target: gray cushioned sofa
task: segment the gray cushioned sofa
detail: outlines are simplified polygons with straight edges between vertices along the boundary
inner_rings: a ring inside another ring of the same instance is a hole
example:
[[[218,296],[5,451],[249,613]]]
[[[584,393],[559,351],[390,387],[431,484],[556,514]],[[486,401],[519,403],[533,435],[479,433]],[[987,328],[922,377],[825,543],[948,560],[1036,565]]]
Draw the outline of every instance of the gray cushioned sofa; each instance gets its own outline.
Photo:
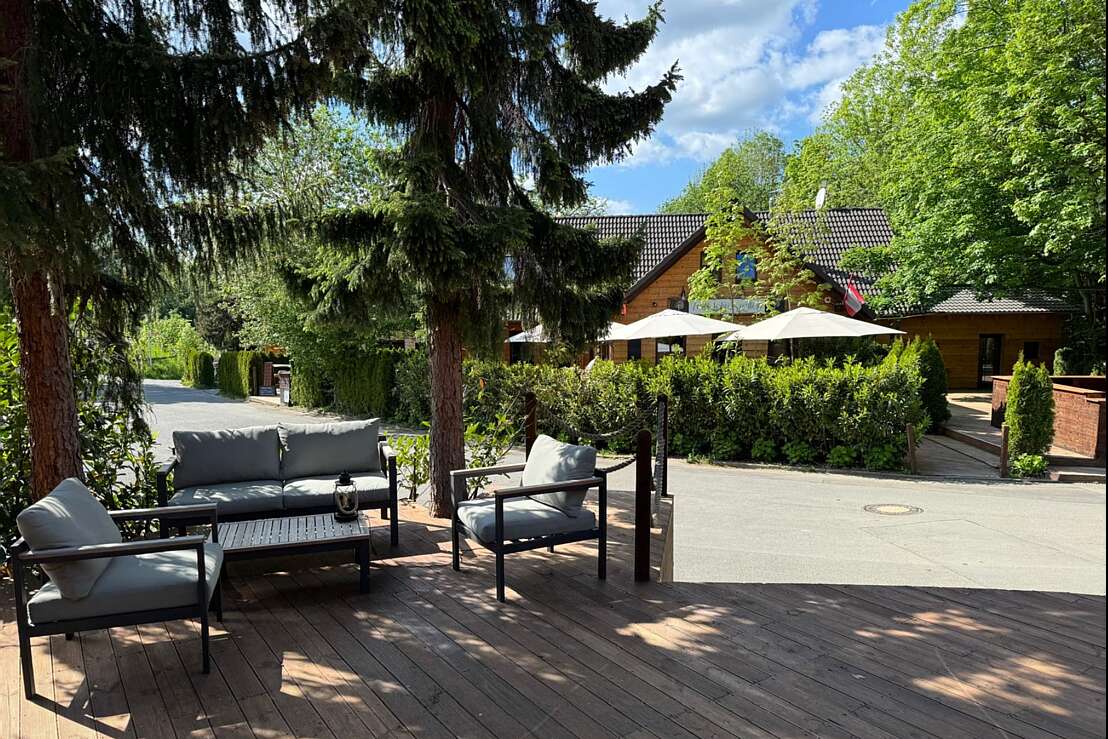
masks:
[[[342,471],[350,474],[359,491],[360,509],[379,509],[383,518],[390,519],[390,537],[393,547],[398,544],[398,498],[396,456],[379,430],[379,419],[318,424],[288,424],[217,430],[182,430],[173,432],[174,458],[158,472],[159,505],[173,506],[215,503],[221,520],[240,520],[332,512],[334,484]]]

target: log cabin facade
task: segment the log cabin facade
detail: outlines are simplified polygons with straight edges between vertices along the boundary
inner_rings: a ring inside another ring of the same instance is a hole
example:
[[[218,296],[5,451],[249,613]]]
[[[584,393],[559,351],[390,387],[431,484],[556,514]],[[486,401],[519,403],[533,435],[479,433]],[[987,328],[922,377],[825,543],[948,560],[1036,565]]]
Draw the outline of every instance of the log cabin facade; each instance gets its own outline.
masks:
[[[1065,323],[1072,310],[1062,299],[1032,289],[1018,299],[979,300],[963,288],[928,307],[877,314],[867,305],[855,318],[879,322],[905,331],[909,336],[934,337],[944,357],[952,390],[987,387],[993,375],[1009,374],[1020,352],[1029,358],[1052,364],[1055,350],[1062,344]],[[697,313],[718,310],[721,306],[690,305],[687,297],[689,277],[700,268],[706,241],[706,214],[657,214],[632,216],[586,216],[561,218],[563,224],[596,229],[600,238],[641,234],[645,245],[634,273],[634,282],[615,321],[629,323],[672,306]],[[845,314],[843,299],[849,274],[838,266],[848,248],[884,246],[894,236],[884,211],[873,207],[800,211],[788,217],[810,224],[813,242],[806,251],[805,264],[816,279],[797,288],[798,293],[815,291],[820,284],[828,286],[820,298],[822,308]],[[702,352],[712,337],[694,336],[665,340],[617,341],[605,346],[604,355],[617,362],[637,358],[652,363],[681,343],[684,352],[693,356]],[[745,325],[764,318],[764,307],[754,300],[739,300],[732,321]],[[742,350],[749,355],[765,355],[769,349],[765,342],[746,342]],[[873,280],[852,276],[863,295],[874,296],[876,289]],[[747,277],[756,275],[757,265],[749,260],[740,260],[738,269],[749,270]],[[748,211],[748,218],[765,221],[769,213]]]

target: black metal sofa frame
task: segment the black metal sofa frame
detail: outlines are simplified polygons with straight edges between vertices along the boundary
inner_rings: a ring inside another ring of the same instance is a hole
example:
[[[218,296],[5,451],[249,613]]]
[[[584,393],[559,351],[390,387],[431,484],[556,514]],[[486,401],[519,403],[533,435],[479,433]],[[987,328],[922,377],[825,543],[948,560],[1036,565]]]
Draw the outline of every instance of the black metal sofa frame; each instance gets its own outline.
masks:
[[[198,618],[201,626],[202,668],[205,674],[210,672],[209,625],[209,605],[214,610],[218,621],[223,621],[221,583],[217,580],[211,602],[207,602],[207,589],[204,547],[207,537],[201,534],[166,538],[137,540],[118,543],[62,548],[32,552],[21,537],[14,541],[9,552],[9,565],[14,583],[17,632],[25,695],[31,700],[35,693],[30,637],[63,634],[70,640],[78,632],[183,619]],[[198,571],[197,602],[187,606],[139,611],[35,624],[29,622],[24,568],[36,564],[66,562],[120,556],[184,550],[196,550]],[[184,506],[108,511],[115,522],[188,519],[210,524],[212,543],[218,543],[218,521],[215,503]]]
[[[512,464],[452,471],[452,568],[460,572],[460,537],[464,535],[474,540],[496,555],[496,597],[499,602],[505,602],[504,556],[508,554],[546,547],[552,553],[555,545],[595,539],[598,543],[598,579],[606,579],[606,540],[607,472],[595,469],[593,477],[576,480],[495,490],[495,540],[486,544],[458,518],[457,503],[468,499],[466,480],[475,477],[485,477],[524,471],[525,463]],[[554,492],[587,489],[598,488],[598,505],[597,526],[590,530],[555,534],[511,541],[504,541],[504,502],[509,499]]]
[[[398,478],[396,453],[388,443],[386,435],[380,434],[378,438],[378,448],[382,469],[386,471],[389,482],[389,499],[386,506],[370,503],[359,505],[361,510],[379,509],[382,518],[390,521],[390,546],[394,547],[398,546]],[[334,511],[334,504],[287,510],[262,511],[239,514],[222,514],[221,519],[225,521],[233,521],[320,514]],[[159,507],[169,507],[170,490],[167,477],[176,465],[176,458],[162,465],[157,472],[156,483]],[[204,522],[199,520],[186,519],[177,523],[179,535],[183,535],[185,526]]]

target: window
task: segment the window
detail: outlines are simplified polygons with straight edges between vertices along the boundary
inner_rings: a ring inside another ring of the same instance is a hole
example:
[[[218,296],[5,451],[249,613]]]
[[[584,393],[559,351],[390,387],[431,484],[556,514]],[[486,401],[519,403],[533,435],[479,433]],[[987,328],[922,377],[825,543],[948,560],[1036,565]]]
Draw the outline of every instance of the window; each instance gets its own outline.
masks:
[[[1040,343],[1036,341],[1023,342],[1023,356],[1026,361],[1038,361],[1040,358]]]
[[[735,276],[736,280],[757,280],[757,270],[755,257],[751,255],[741,252],[736,252],[736,261]]]
[[[656,360],[660,360],[664,356],[672,354],[683,354],[685,346],[685,337],[668,337],[668,338],[656,340]]]
[[[706,252],[703,248],[699,255],[699,268],[702,269],[705,267],[705,258]],[[715,272],[715,278],[718,283],[722,280],[722,270],[718,268]]]
[[[642,358],[642,354],[641,339],[627,340],[627,356],[628,360],[637,360]]]

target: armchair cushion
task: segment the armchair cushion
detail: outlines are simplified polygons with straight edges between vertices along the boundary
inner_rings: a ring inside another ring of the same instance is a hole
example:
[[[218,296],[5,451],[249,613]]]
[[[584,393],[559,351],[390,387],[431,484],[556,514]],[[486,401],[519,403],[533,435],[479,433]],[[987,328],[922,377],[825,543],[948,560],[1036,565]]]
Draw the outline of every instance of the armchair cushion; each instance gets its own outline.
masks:
[[[197,557],[195,549],[173,551],[99,559],[108,566],[86,596],[78,599],[64,597],[53,582],[46,584],[28,601],[28,615],[34,624],[193,605],[197,603]],[[217,544],[205,544],[205,558],[207,598],[209,603],[215,589],[223,559],[223,549]]]
[[[282,485],[280,480],[272,479],[262,479],[247,481],[200,485],[179,490],[168,502],[170,506],[212,503],[217,504],[217,514],[221,516],[277,511],[283,510]]]
[[[283,488],[284,508],[289,510],[332,505],[335,482],[340,475],[335,474],[286,480]],[[389,479],[382,471],[350,475],[358,490],[359,505],[366,506],[377,503],[383,504],[388,502],[390,494]]]
[[[587,531],[597,528],[595,514],[587,508],[581,508],[576,516],[569,516],[551,506],[528,497],[504,500],[504,540],[526,539],[554,534]],[[495,543],[495,501],[491,498],[479,498],[460,502],[457,506],[458,520],[483,543]]]
[[[60,483],[49,495],[33,504],[18,514],[16,521],[18,529],[32,551],[39,551],[68,547],[120,543],[122,539],[118,528],[102,505],[88,490],[83,483],[75,478],[68,478]],[[42,564],[60,598],[81,598],[87,595],[110,564],[109,559]]]
[[[337,422],[321,424],[281,424],[279,428],[284,451],[282,461],[282,476],[285,480],[323,475],[337,475],[344,471],[351,473],[380,471],[381,467],[378,447],[380,419],[370,419],[363,421]]]
[[[596,451],[594,447],[566,444],[558,441],[547,435],[539,435],[533,445],[522,474],[522,485],[526,486],[582,479],[592,477],[595,471]],[[534,495],[532,499],[557,509],[570,517],[579,516],[588,490],[574,490]]]
[[[257,426],[237,429],[174,431],[172,436],[177,462],[174,472],[174,488],[178,490],[199,486],[241,481],[280,479],[279,433],[276,426]]]

